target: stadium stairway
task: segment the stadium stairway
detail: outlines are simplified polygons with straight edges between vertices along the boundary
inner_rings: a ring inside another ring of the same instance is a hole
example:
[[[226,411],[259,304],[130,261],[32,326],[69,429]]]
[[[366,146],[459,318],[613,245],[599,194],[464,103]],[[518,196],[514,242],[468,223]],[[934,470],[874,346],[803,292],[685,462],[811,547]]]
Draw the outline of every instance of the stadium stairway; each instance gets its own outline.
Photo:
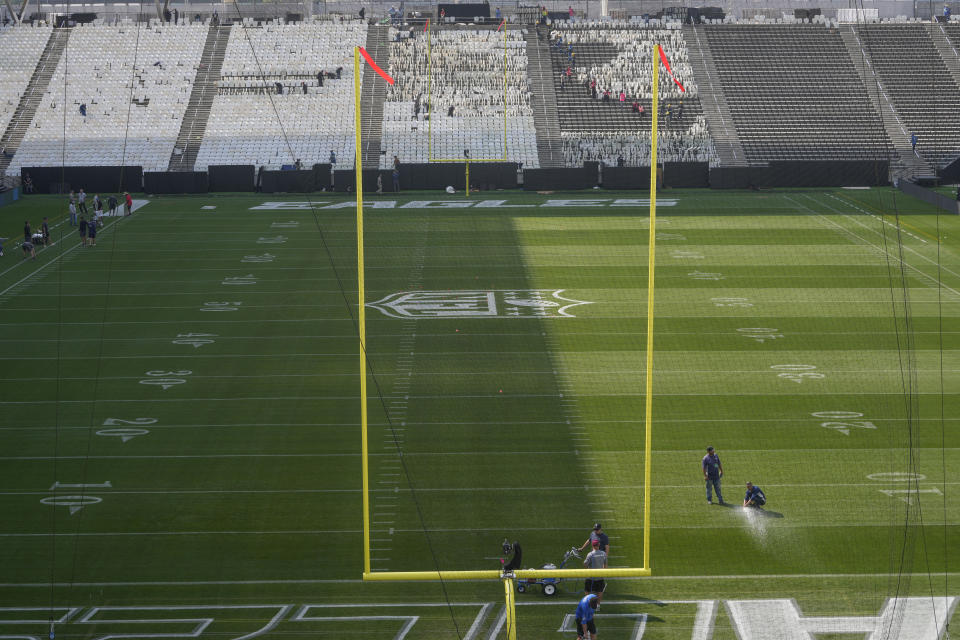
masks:
[[[528,62],[528,81],[532,95],[532,103],[534,114],[534,122],[537,134],[537,150],[541,168],[560,168],[565,167],[557,107],[557,102],[553,79],[554,72],[550,60],[549,48],[546,42],[546,35],[540,31],[540,26],[528,29],[525,37]]]
[[[895,174],[912,181],[923,181],[935,179],[936,171],[930,164],[914,153],[910,143],[910,132],[907,125],[902,121],[889,97],[888,90],[874,69],[869,56],[863,47],[854,25],[847,24],[840,27],[840,36],[871,101],[880,111],[881,121],[897,155],[897,159],[891,164]]]
[[[361,150],[363,167],[374,168],[379,166],[382,142],[384,104],[387,93],[387,82],[361,61],[364,69],[361,96],[361,129],[362,133]],[[365,48],[382,69],[389,69],[390,50],[389,37],[389,27],[384,25],[369,26]]]
[[[954,45],[948,37],[943,24],[944,23],[924,24],[930,38],[956,83],[960,86],[960,55]],[[955,24],[950,26],[955,28]]]
[[[69,39],[71,31],[69,26],[53,30],[44,50],[38,61],[30,80],[21,97],[17,107],[0,140],[0,147],[4,152],[0,157],[0,177],[5,174],[28,129],[34,118],[36,111],[49,87],[50,80],[58,66]]]
[[[201,146],[214,99],[218,92],[218,84],[229,38],[231,25],[210,24],[199,67],[168,167],[168,171],[192,171]]]
[[[682,30],[689,52],[689,60],[698,85],[700,101],[710,134],[713,139],[721,166],[745,166],[749,164],[739,138],[722,86],[718,80],[719,76],[710,50],[700,26],[683,25]]]

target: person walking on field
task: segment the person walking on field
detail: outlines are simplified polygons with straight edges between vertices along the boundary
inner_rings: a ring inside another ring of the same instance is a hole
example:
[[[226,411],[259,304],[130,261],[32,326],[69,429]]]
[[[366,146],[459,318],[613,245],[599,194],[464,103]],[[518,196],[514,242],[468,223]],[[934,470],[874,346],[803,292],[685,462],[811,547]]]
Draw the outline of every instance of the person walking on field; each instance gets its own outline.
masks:
[[[117,211],[118,204],[118,200],[114,195],[110,195],[107,200],[109,211],[110,216],[115,216]]]
[[[85,203],[86,199],[86,194],[83,188],[81,188],[78,195],[78,208],[79,212],[86,214],[87,212],[87,208]]]
[[[131,215],[132,211],[132,198],[128,191],[124,193],[125,201],[124,207],[125,205],[124,215],[127,216]]]
[[[712,504],[712,491],[715,490],[719,504],[724,506],[721,490],[721,479],[723,475],[723,471],[721,462],[713,447],[709,446],[701,464],[702,470],[706,484],[706,495],[708,504]]]
[[[79,219],[79,232],[81,240],[81,246],[84,247],[87,245],[87,230],[88,226],[84,216],[81,215]]]

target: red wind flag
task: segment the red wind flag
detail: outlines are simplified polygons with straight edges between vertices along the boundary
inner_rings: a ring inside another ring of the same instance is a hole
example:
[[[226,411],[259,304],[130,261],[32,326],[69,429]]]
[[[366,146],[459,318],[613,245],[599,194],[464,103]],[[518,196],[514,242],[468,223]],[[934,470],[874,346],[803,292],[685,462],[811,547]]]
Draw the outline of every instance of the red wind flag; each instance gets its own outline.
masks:
[[[676,84],[680,88],[681,92],[685,92],[685,89],[681,83],[677,79],[674,75],[672,71],[669,63],[665,55],[662,47],[658,46],[657,49],[659,53],[660,58],[664,66],[669,74],[671,78]]]
[[[388,83],[392,85],[394,84],[394,79],[374,62],[372,58],[363,47],[358,47],[360,53],[366,61],[373,69],[377,73]]]
[[[424,32],[425,33],[429,30],[430,20],[429,18],[425,21]]]
[[[497,30],[498,32],[504,27],[505,23],[505,17],[501,22]]]

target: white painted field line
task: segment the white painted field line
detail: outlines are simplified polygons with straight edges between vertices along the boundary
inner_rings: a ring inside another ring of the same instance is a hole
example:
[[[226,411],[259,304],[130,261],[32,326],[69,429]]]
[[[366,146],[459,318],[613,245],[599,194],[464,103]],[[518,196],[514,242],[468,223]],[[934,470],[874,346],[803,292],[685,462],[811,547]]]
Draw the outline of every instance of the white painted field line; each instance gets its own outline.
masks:
[[[81,247],[79,244],[74,244],[74,246],[63,250],[55,257],[50,260],[45,262],[33,271],[2,291],[0,291],[0,296],[5,294],[15,287],[38,274],[51,265],[54,264],[64,256]],[[111,228],[123,218],[119,218],[106,224],[100,232],[102,233]],[[0,274],[1,276],[19,265],[13,265]],[[33,261],[22,260],[20,264],[29,262],[32,263]],[[72,236],[72,234],[69,236],[64,236],[64,239]]]
[[[332,428],[355,427],[356,423],[241,423],[219,424],[214,423],[150,425],[151,430],[168,429],[221,428],[229,429],[238,428],[309,428],[328,427]],[[813,418],[791,418],[663,418],[657,421],[663,423],[698,424],[729,423],[745,424],[750,423],[811,423]],[[526,421],[406,422],[411,426],[455,426],[510,427],[526,425],[565,425],[564,419],[555,421]],[[33,425],[24,426],[0,426],[0,431],[79,430],[89,430],[89,425],[51,425],[47,426]],[[608,420],[588,418],[578,419],[580,425],[626,424],[631,425],[642,424],[640,420]],[[900,418],[881,418],[872,418],[871,422],[892,423],[902,422]],[[942,419],[938,417],[917,417],[915,421],[939,423]],[[945,416],[942,420],[946,422],[959,422],[960,417]],[[818,449],[818,451],[830,451],[833,449]],[[577,430],[586,431],[582,425]],[[766,449],[763,451],[777,451],[777,449]]]
[[[378,376],[455,377],[478,377],[523,375],[550,375],[549,371],[525,371],[521,370],[499,371],[445,372],[446,371],[412,373],[402,366],[396,371],[387,374],[378,372]],[[190,380],[251,379],[268,381],[275,378],[335,378],[340,377],[355,378],[357,373],[278,373],[270,372],[258,375],[192,375]],[[129,376],[71,377],[17,377],[6,379],[25,382],[87,381],[91,380],[110,381],[137,380],[143,379],[142,375]],[[713,369],[657,369],[658,373],[669,374],[716,374],[720,375],[743,374],[756,374],[761,375],[770,373],[769,369],[747,369],[735,370]],[[199,358],[230,358],[235,356],[230,355],[208,356],[187,353],[182,355],[157,356],[153,355],[103,357],[102,360],[155,359],[163,357],[180,359]],[[644,372],[639,369],[604,369],[595,371],[579,370],[570,373],[577,375],[599,376],[603,375],[620,376],[638,375]],[[896,369],[844,369],[820,368],[825,373],[862,375],[884,373],[893,374],[900,372]],[[392,406],[400,408],[405,407],[409,399],[428,397],[404,394],[402,398],[395,396],[386,397]],[[564,392],[564,402],[575,405],[575,399],[584,395]],[[939,373],[941,369],[931,369],[915,368],[917,373]],[[1,360],[57,360],[45,358],[0,358]],[[344,354],[310,354],[314,356],[348,356]],[[947,369],[943,372],[958,373],[960,369]],[[276,354],[260,357],[279,358]],[[90,360],[88,358],[69,358],[71,359]]]
[[[72,231],[68,233],[60,235],[60,239],[53,242],[45,248],[55,246],[63,240],[70,238],[76,239]],[[12,265],[6,269],[0,272],[0,278],[4,275],[19,266],[27,262],[26,260],[21,260],[17,263]],[[51,227],[51,232],[50,237],[53,238],[53,231],[68,223],[69,217],[65,216],[63,220]],[[135,204],[133,209],[134,211],[150,201],[134,201],[142,204]],[[13,247],[14,251],[22,246],[22,241],[18,241]],[[104,230],[113,223],[109,225],[105,225]],[[7,291],[5,291],[0,294],[1,295]]]
[[[97,399],[97,404],[112,403],[118,404],[143,403],[226,402],[237,404],[241,402],[306,401],[356,400],[357,396],[323,396],[214,398],[107,399]],[[537,398],[560,398],[558,394],[494,394],[464,395],[450,394],[448,395],[433,395],[411,396],[411,399],[424,400],[437,400],[441,399],[456,400],[483,399],[495,398],[517,400],[527,400]],[[727,396],[772,397],[781,398],[785,395],[809,396],[814,395],[813,391],[802,393],[775,393],[732,391],[728,393],[718,393],[706,394],[701,392],[679,393],[657,393],[658,397],[701,397],[708,395],[723,397]],[[822,391],[818,390],[815,395],[824,397],[829,396],[851,397],[862,396],[889,396],[902,397],[902,392],[878,392],[856,391],[842,392]],[[576,398],[629,397],[643,398],[643,393],[622,393],[580,394]],[[37,400],[33,401],[0,401],[0,405],[8,405],[15,406],[26,405],[49,404],[50,400]],[[59,400],[58,404],[89,404],[92,400]],[[920,391],[913,394],[919,396],[933,396],[940,397],[940,391]]]
[[[282,489],[169,489],[109,490],[109,495],[209,495],[262,494],[350,494],[359,493],[361,489],[317,489],[286,488]],[[573,492],[583,489],[583,486],[525,485],[521,487],[505,487],[499,486],[477,487],[424,488],[417,491],[425,493],[471,493],[492,492],[497,493],[505,491],[518,492]],[[873,483],[764,483],[768,487],[782,489],[806,489],[819,490],[825,488],[870,488],[902,486],[896,483],[871,482]],[[656,490],[692,490],[701,488],[702,482],[689,484],[654,484],[650,486]],[[21,491],[0,491],[0,496],[19,496],[48,495],[50,491],[25,490]],[[609,491],[636,491],[642,489],[642,485],[615,485],[606,487]],[[917,483],[921,486],[958,486],[960,482],[943,482],[931,480]],[[380,515],[396,515],[391,510]],[[610,504],[603,500],[591,504]],[[373,492],[391,491],[393,489],[380,489]],[[489,456],[490,452],[483,453],[480,457]],[[395,508],[395,505],[383,505],[388,508]],[[157,456],[158,459],[174,456]],[[150,456],[134,456],[138,458],[147,458]],[[8,460],[18,458],[2,458]]]
[[[270,340],[302,342],[303,340],[320,339],[342,340],[356,337],[349,334],[337,334],[250,336],[218,336],[218,342],[251,340],[257,342]],[[61,340],[46,338],[0,338],[0,343],[8,342],[19,344],[68,343],[101,342],[95,338],[83,337],[66,337]],[[895,331],[796,331],[792,330],[788,333],[792,336],[827,336],[896,335]],[[560,334],[565,338],[593,336],[599,337],[618,336],[628,337],[646,335],[642,332],[564,331]],[[540,335],[539,331],[525,332],[466,333],[456,334],[456,339],[486,337],[533,337]],[[102,342],[109,343],[170,343],[170,337],[158,337],[113,338],[105,337]],[[672,331],[664,330],[658,335],[685,336],[689,335],[734,336],[737,332],[727,331]],[[417,332],[422,338],[453,338],[448,331],[441,333]],[[368,333],[368,339],[400,338],[402,334],[382,333]],[[913,331],[917,335],[937,335],[941,332],[932,331]],[[960,334],[960,331],[945,330],[944,334]],[[889,303],[889,299],[878,303]],[[276,353],[269,356],[276,357]]]
[[[229,324],[237,325],[250,324],[261,326],[266,324],[323,323],[345,322],[354,323],[350,318],[326,317],[313,316],[296,319],[282,319],[272,318],[191,320],[192,324],[201,325],[212,324],[216,325]],[[167,325],[176,324],[181,327],[184,320],[151,320],[147,321],[107,321],[102,323],[90,322],[66,322],[60,323],[36,321],[32,322],[0,322],[0,327],[24,327],[33,328],[59,324],[59,326],[112,326]],[[718,319],[722,320],[741,319],[756,319],[756,313],[745,313],[720,316],[712,316],[701,314],[657,314],[662,319],[694,319],[701,320]],[[517,316],[500,316],[492,320],[509,320],[510,322],[542,320],[542,318]],[[621,315],[592,315],[590,319],[624,321],[625,317]],[[280,308],[276,304],[262,307],[245,307],[248,308],[262,308],[274,311]],[[926,304],[935,305],[936,301],[914,302],[913,305]],[[566,318],[547,318],[563,323]],[[929,287],[913,287],[917,290],[928,291]],[[491,320],[490,318],[474,318],[473,320]],[[873,316],[853,316],[859,318],[870,318]],[[834,317],[818,315],[817,318]],[[675,303],[679,305],[687,305],[690,303]],[[835,316],[841,318],[847,318],[851,316]],[[803,301],[793,301],[794,305]],[[662,304],[658,302],[658,308]]]
[[[895,262],[900,264],[926,278],[930,279],[938,286],[960,297],[960,291],[950,287],[931,275],[925,273],[915,266],[903,261],[897,256],[892,254],[882,247],[839,225],[828,217],[821,214],[822,218],[842,231],[851,235],[877,251],[885,255]],[[868,231],[881,236],[880,232],[862,223],[854,216],[842,212],[805,194],[807,198],[817,203],[832,209],[833,211]],[[910,247],[906,245],[901,245],[903,249],[932,265],[937,266],[940,270],[960,278],[960,273],[955,272],[948,268],[941,265]],[[886,224],[892,224],[882,218],[873,214],[868,214]],[[843,201],[833,197],[839,201]]]
[[[360,579],[275,579],[273,580],[157,581],[49,582],[17,583],[0,583],[0,588],[39,588],[48,589],[52,586],[59,587],[115,587],[162,586],[299,585],[322,584],[359,584],[364,582]],[[720,580],[792,580],[863,579],[887,578],[900,576],[914,578],[958,576],[960,572],[907,573],[887,573],[839,574],[822,573],[818,574],[728,574],[696,575],[655,575],[637,578],[617,578],[617,580],[644,581],[706,581],[711,583]],[[378,603],[378,606],[393,606],[400,607],[425,606],[446,607],[448,603]],[[564,601],[554,600],[549,603],[517,601],[517,606],[542,606],[546,604],[573,605],[574,601]],[[368,605],[347,603],[335,605],[313,605],[336,607],[364,607]],[[655,602],[641,603],[633,601],[615,602],[611,601],[607,604],[656,604]],[[457,605],[482,606],[485,602],[462,602]],[[484,582],[489,581],[477,579],[471,582]]]

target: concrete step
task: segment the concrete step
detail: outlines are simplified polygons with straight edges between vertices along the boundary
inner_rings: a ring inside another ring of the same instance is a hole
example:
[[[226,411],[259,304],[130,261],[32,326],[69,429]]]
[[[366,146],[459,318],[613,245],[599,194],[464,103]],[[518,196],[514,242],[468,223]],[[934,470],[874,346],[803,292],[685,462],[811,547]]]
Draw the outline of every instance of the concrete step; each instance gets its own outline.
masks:
[[[192,171],[204,137],[205,131],[216,93],[216,85],[219,80],[230,32],[231,25],[210,25],[200,63],[178,136],[174,148],[183,150],[181,154],[172,153],[168,167],[172,171]]]
[[[4,175],[10,164],[36,114],[36,110],[48,88],[50,79],[61,58],[71,33],[70,26],[53,30],[39,59],[30,80],[21,97],[17,107],[2,136],[2,146],[9,154],[0,155],[0,176]]]
[[[683,25],[682,30],[687,43],[689,59],[698,87],[701,107],[716,148],[721,166],[745,166],[749,164],[727,102],[725,94],[702,26]]]
[[[841,39],[847,51],[872,103],[878,107],[882,123],[895,153],[891,163],[895,167],[900,166],[901,176],[910,179],[919,179],[923,176],[936,175],[934,168],[915,154],[910,144],[910,132],[901,120],[888,96],[886,88],[872,67],[869,55],[864,48],[853,25],[841,25],[840,30]]]

